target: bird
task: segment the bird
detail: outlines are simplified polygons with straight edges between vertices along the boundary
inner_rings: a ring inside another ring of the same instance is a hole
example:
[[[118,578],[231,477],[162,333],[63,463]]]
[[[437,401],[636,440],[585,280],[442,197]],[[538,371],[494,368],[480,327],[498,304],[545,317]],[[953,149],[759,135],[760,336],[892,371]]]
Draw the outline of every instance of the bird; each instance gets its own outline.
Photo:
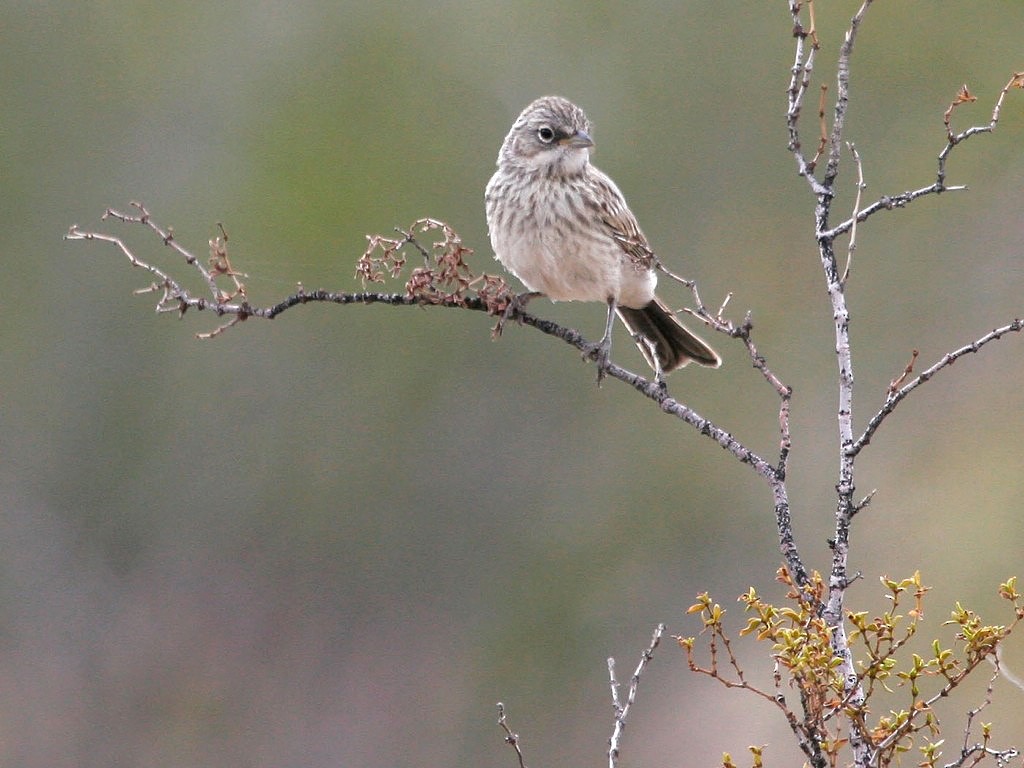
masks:
[[[657,258],[619,188],[611,178],[591,163],[590,154],[594,146],[591,123],[582,109],[561,96],[544,96],[530,103],[517,118],[503,141],[497,159],[497,169],[484,190],[489,238],[497,260],[529,289],[514,302],[521,309],[529,299],[543,294],[553,301],[602,301],[608,306],[604,334],[600,341],[585,348],[584,356],[594,356],[599,364],[599,381],[609,357],[614,316],[620,318],[658,378],[691,362],[716,369],[722,363],[718,353],[681,323],[672,309],[655,294]]]

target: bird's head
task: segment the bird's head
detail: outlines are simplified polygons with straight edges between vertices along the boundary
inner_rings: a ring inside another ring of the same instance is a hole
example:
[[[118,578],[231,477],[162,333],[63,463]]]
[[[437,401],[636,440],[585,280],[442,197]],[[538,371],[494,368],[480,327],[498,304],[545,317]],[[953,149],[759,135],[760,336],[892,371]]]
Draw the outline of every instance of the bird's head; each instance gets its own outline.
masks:
[[[546,96],[536,100],[527,106],[516,120],[504,141],[498,157],[498,166],[536,172],[552,177],[569,176],[581,173],[589,161],[589,153],[594,144],[591,135],[591,125],[585,114],[578,106],[561,97]]]

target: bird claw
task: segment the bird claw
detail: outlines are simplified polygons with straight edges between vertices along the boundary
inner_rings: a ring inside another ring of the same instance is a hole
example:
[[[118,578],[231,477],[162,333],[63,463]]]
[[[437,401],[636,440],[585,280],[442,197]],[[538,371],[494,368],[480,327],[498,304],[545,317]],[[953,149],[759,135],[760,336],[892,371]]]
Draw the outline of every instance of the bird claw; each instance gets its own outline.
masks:
[[[509,319],[515,316],[517,321],[522,324],[521,314],[530,300],[543,294],[538,292],[530,291],[513,295],[509,300],[492,330],[492,338],[495,339],[501,336],[505,325]]]
[[[600,386],[607,373],[607,367],[610,363],[610,339],[603,339],[597,342],[584,344],[581,355],[584,360],[590,360],[596,362],[597,366],[597,384]]]

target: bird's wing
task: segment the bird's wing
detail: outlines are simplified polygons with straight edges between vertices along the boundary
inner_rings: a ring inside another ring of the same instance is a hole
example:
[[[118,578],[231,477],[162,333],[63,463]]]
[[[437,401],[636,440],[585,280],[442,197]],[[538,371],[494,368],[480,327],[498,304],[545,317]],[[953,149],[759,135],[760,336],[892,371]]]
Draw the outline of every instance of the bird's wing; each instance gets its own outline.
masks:
[[[608,176],[591,166],[594,196],[601,220],[608,227],[613,238],[618,242],[629,259],[639,268],[650,269],[654,264],[656,257],[638,223],[618,188]]]

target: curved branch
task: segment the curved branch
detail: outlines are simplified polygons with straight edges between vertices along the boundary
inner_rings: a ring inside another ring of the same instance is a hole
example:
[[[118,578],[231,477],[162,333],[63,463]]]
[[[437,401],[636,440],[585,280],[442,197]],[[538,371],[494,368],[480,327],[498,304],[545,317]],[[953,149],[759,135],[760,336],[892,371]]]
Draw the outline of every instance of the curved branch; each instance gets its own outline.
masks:
[[[661,410],[692,426],[767,480],[772,491],[781,551],[798,583],[806,583],[806,573],[793,536],[785,479],[790,449],[789,414],[791,391],[771,371],[751,340],[752,324],[749,317],[738,326],[706,310],[693,282],[671,275],[691,289],[698,309],[692,313],[716,330],[743,341],[755,367],[780,396],[779,422],[781,435],[778,461],[774,463],[748,448],[734,436],[671,395],[665,381],[647,378],[607,360],[598,361],[592,344],[578,330],[526,313],[501,278],[471,274],[462,256],[472,253],[446,223],[431,219],[421,219],[397,238],[369,237],[369,246],[358,262],[358,274],[367,282],[383,282],[385,276],[398,277],[407,263],[401,249],[408,245],[414,247],[426,265],[413,270],[403,292],[353,292],[300,289],[270,306],[255,306],[247,300],[241,273],[234,271],[228,258],[226,233],[210,242],[211,254],[209,266],[175,241],[172,230],[158,225],[142,203],[131,203],[138,215],[108,209],[103,217],[147,227],[197,271],[209,292],[209,297],[195,295],[167,271],[138,257],[120,237],[72,226],[65,237],[70,240],[97,240],[115,245],[133,266],[147,271],[155,280],[138,293],[158,292],[156,312],[210,311],[229,320],[212,331],[195,335],[206,340],[249,318],[270,320],[296,306],[317,302],[340,304],[384,304],[394,306],[435,306],[484,312],[501,317],[493,335],[499,335],[502,324],[512,319],[571,345],[599,365],[601,375],[620,380],[656,404]],[[430,250],[415,240],[418,233],[439,230],[444,238]],[[218,287],[217,278],[228,276],[233,282],[234,290],[227,294]]]

